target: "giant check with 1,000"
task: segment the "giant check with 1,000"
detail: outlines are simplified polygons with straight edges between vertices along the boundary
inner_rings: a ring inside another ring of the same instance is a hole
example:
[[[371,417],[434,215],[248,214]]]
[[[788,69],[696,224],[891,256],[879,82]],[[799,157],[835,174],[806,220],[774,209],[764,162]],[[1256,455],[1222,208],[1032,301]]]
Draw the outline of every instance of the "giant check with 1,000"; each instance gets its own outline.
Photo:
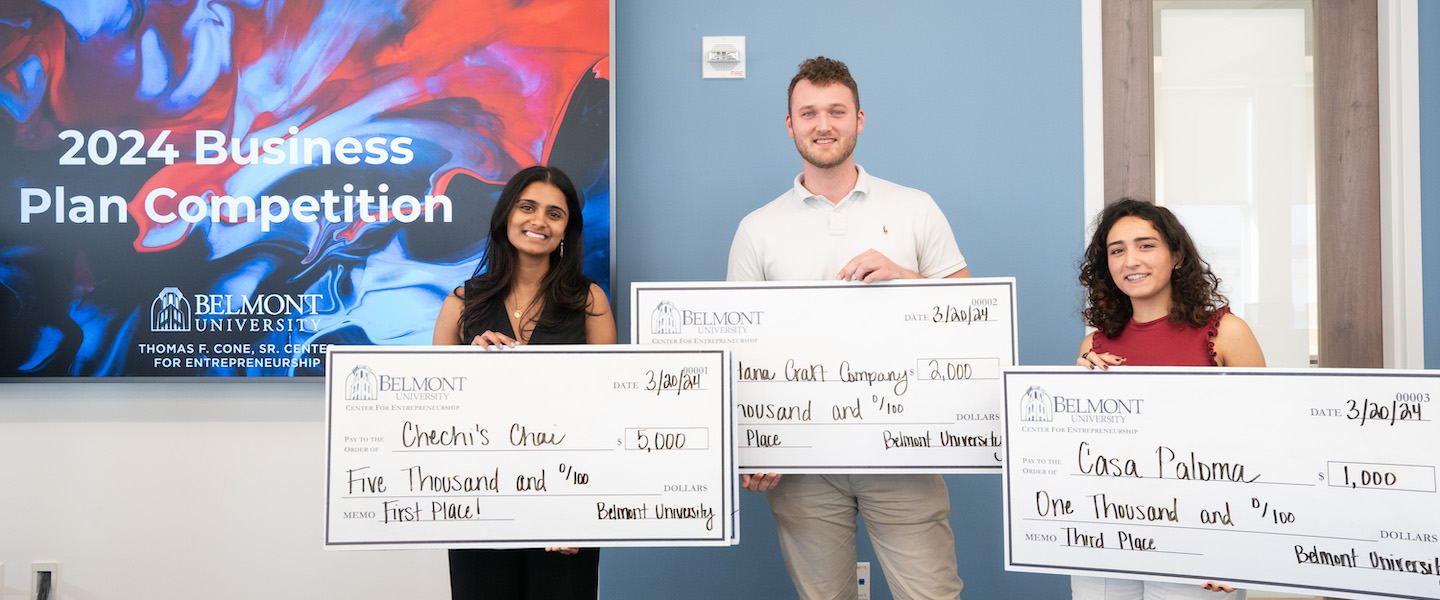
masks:
[[[944,473],[998,471],[1000,445],[1001,369],[1017,362],[1014,278],[901,281],[871,284],[840,282],[688,283],[632,283],[632,341],[665,348],[694,344],[724,344],[734,352],[738,463],[741,472],[815,473]]]
[[[729,545],[737,542],[734,515],[736,498],[729,351],[724,349],[645,349],[610,346],[542,346],[490,352],[470,346],[413,347],[336,346],[327,353],[327,497],[325,546],[330,549],[589,546]]]
[[[1007,449],[1004,480],[1007,569],[1191,582],[1220,581],[1239,587],[1270,588],[1349,598],[1440,598],[1440,499],[1437,495],[1437,467],[1440,463],[1440,428],[1430,413],[1440,396],[1440,371],[1159,368],[1112,368],[1110,373],[1069,368],[1019,367],[1005,372]]]

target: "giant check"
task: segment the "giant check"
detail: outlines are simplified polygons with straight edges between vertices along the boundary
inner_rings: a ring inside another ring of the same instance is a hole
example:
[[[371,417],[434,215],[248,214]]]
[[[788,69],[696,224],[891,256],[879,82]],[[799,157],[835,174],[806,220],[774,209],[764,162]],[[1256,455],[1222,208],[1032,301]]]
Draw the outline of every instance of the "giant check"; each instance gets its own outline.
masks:
[[[587,546],[729,545],[736,542],[736,496],[729,352],[723,349],[648,349],[608,346],[547,346],[492,352],[469,346],[416,347],[336,346],[327,353],[327,491],[325,546],[332,549]]]
[[[636,283],[632,285],[632,341],[652,346],[677,347],[692,344],[724,344],[734,352],[738,463],[741,472],[818,473],[949,473],[999,470],[1000,448],[1001,369],[1016,363],[1014,278],[903,281],[867,284],[843,282],[689,283]]]
[[[1108,372],[1020,366],[1005,372],[1007,446],[1004,483],[1007,569],[1191,582],[1215,580],[1241,587],[1260,587],[1347,598],[1440,598],[1440,498],[1437,494],[1437,467],[1440,463],[1440,427],[1432,414],[1440,397],[1440,371],[1153,368],[1115,368]]]

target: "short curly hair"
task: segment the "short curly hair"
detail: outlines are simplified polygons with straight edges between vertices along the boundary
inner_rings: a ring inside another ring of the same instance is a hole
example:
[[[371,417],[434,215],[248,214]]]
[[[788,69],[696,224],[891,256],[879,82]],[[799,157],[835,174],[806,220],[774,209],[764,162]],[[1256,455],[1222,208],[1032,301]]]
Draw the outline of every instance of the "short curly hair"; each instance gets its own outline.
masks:
[[[796,75],[792,78],[787,91],[787,112],[789,111],[794,89],[801,80],[807,80],[817,86],[824,86],[836,83],[841,83],[850,89],[854,98],[856,111],[860,109],[858,86],[844,62],[820,56],[801,62]]]
[[[1133,316],[1133,307],[1129,297],[1120,290],[1110,275],[1106,240],[1110,231],[1119,220],[1126,217],[1136,217],[1151,223],[1179,263],[1171,277],[1171,306],[1167,321],[1196,328],[1205,326],[1220,307],[1228,301],[1219,291],[1219,281],[1206,261],[1201,258],[1191,237],[1172,212],[1155,204],[1131,198],[1123,198],[1104,209],[1097,219],[1095,229],[1080,266],[1079,280],[1086,291],[1087,303],[1081,314],[1086,324],[1099,330],[1108,338],[1118,337]]]

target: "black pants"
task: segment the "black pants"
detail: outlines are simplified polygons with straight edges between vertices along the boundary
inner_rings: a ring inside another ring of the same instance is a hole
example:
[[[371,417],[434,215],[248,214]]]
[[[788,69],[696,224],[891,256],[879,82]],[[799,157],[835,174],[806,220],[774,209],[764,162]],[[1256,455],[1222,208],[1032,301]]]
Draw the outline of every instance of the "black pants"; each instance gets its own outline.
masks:
[[[542,549],[497,550],[458,549],[449,551],[450,580],[453,600],[548,600],[552,599],[595,600],[598,592],[599,548],[581,549],[576,555],[563,555],[558,552],[547,552]]]

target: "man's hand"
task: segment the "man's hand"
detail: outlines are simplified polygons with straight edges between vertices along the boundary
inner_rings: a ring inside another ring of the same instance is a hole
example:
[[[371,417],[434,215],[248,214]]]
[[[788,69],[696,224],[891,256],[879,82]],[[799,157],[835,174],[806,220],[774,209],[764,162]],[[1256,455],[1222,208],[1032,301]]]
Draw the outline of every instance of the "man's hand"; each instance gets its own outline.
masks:
[[[767,474],[741,474],[741,486],[750,491],[757,492],[764,492],[775,487],[782,476],[776,473],[769,473]]]
[[[840,271],[837,275],[836,280],[858,280],[867,283],[897,279],[918,279],[922,278],[919,274],[900,267],[883,254],[873,249],[867,250],[849,261]]]

